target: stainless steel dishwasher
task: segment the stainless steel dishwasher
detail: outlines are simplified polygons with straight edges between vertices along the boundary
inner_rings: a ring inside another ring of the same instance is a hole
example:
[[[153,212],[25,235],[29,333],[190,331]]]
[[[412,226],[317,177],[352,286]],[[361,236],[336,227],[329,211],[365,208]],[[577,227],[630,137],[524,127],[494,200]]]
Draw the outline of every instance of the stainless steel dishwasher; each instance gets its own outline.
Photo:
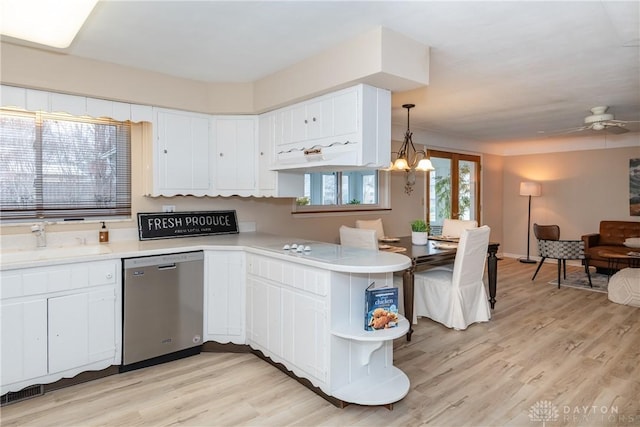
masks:
[[[199,353],[202,344],[203,324],[203,276],[204,258],[203,251],[165,255],[123,259],[123,353],[121,371],[127,371]]]

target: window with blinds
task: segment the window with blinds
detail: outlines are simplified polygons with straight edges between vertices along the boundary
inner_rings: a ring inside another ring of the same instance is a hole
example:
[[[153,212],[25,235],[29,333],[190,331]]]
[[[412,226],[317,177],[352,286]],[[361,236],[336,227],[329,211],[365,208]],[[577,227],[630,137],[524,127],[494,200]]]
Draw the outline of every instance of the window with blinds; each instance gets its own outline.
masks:
[[[36,112],[22,112],[0,109],[0,213],[2,221],[44,219],[82,219],[90,217],[127,217],[131,215],[131,194],[130,123]]]

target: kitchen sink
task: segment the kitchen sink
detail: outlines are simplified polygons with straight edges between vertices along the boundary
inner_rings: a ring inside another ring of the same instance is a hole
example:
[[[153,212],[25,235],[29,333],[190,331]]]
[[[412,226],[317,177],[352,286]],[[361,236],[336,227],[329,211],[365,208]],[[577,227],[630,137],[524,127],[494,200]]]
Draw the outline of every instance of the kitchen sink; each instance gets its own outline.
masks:
[[[91,245],[83,245],[79,246],[46,247],[34,249],[7,251],[0,252],[0,263],[6,263],[23,262],[62,258],[72,258],[80,256],[98,255],[111,253],[111,251],[107,246]]]

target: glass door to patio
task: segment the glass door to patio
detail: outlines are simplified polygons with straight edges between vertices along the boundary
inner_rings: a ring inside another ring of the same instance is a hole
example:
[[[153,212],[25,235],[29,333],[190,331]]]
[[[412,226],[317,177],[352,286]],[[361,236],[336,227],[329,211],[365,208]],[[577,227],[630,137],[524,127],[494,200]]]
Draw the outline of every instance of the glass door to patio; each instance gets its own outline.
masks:
[[[480,224],[480,157],[472,155],[433,150],[428,150],[428,154],[435,169],[428,174],[428,185],[427,210],[433,235],[441,234],[442,221],[446,218],[472,220],[477,220]]]

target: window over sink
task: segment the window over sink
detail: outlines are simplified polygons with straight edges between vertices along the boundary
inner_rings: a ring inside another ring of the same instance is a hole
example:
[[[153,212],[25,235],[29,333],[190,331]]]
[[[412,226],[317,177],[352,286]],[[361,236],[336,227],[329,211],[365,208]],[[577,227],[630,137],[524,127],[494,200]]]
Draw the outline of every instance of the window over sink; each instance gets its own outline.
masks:
[[[0,109],[0,212],[2,222],[41,219],[63,219],[131,217],[131,174],[130,123],[61,114],[18,111]]]

